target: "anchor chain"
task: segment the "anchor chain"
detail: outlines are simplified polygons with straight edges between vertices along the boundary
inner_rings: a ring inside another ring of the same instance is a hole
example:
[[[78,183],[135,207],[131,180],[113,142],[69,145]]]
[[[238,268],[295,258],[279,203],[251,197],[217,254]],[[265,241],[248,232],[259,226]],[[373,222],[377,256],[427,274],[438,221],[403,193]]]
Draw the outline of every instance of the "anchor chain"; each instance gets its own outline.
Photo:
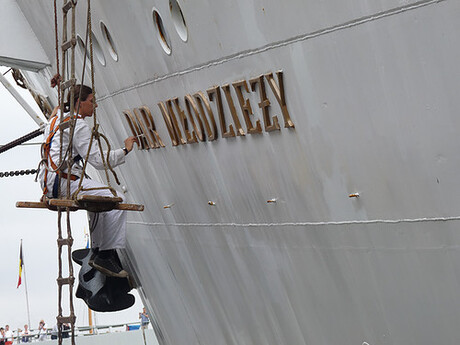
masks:
[[[32,175],[37,173],[37,169],[28,169],[26,170],[20,170],[5,172],[0,172],[0,178],[7,177],[21,176],[28,175]]]

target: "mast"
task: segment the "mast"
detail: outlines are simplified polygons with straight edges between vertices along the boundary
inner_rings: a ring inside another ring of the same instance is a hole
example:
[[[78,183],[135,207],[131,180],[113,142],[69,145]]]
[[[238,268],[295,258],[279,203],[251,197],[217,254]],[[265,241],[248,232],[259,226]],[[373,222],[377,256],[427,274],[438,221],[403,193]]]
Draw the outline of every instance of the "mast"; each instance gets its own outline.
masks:
[[[9,82],[3,75],[4,74],[0,73],[0,81],[9,92],[23,108],[28,114],[40,127],[44,126],[44,121],[42,120],[28,103],[19,93]]]

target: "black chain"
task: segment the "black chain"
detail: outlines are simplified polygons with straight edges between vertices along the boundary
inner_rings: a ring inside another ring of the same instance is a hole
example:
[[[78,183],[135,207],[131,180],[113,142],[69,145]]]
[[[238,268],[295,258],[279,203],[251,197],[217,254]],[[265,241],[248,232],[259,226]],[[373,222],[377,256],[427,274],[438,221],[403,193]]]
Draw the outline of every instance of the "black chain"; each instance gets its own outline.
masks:
[[[0,172],[0,178],[7,177],[11,177],[27,175],[32,175],[37,173],[37,169],[28,169],[26,170],[20,170],[5,172]]]

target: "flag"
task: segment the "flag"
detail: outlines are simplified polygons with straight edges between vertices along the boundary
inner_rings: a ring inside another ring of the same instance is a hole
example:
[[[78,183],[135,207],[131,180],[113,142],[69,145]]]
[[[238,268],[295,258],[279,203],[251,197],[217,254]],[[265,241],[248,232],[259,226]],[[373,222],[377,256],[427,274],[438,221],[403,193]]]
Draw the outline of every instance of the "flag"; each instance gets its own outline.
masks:
[[[21,242],[20,248],[19,265],[19,276],[18,281],[17,288],[21,285],[21,281],[22,271],[24,263],[22,251],[22,240]]]

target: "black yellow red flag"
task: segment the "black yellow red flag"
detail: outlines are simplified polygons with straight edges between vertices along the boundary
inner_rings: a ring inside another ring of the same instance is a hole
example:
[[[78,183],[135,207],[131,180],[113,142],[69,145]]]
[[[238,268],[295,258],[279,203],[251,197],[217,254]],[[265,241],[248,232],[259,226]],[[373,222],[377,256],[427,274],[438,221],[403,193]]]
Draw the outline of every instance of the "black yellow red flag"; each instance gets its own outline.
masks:
[[[19,265],[19,275],[17,287],[18,288],[21,284],[22,271],[24,263],[22,249],[22,240],[21,243],[20,248]]]

